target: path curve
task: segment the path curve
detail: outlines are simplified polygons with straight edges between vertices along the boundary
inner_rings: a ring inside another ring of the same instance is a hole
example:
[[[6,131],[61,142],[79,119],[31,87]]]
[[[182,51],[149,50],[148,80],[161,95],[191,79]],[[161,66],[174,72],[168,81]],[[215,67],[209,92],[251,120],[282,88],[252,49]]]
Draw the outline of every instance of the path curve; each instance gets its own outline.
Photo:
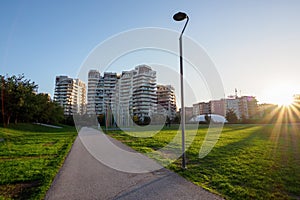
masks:
[[[154,172],[144,173],[127,173],[118,171],[108,167],[97,160],[86,150],[78,136],[73,145],[69,154],[47,193],[45,199],[50,200],[65,199],[63,200],[73,199],[97,199],[101,200],[112,199],[124,200],[145,199],[165,199],[181,199],[188,200],[203,199],[207,200],[214,199],[222,199],[222,198],[205,190],[202,188],[188,181],[175,173],[164,168]],[[109,138],[120,145],[123,145],[122,143],[111,138]],[[124,150],[129,147],[124,146]]]

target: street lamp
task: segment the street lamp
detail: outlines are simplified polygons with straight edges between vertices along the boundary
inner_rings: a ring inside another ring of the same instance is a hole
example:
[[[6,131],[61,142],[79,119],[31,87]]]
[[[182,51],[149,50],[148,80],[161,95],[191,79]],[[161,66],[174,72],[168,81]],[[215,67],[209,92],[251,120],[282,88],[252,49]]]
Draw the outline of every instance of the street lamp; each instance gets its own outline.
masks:
[[[177,21],[181,21],[185,19],[187,19],[183,29],[180,35],[179,40],[180,61],[180,75],[181,93],[181,117],[182,135],[182,169],[186,169],[186,164],[185,145],[185,116],[184,101],[184,97],[183,78],[183,65],[182,46],[182,36],[188,23],[189,19],[189,18],[186,13],[181,12],[177,12],[173,17],[174,20]]]

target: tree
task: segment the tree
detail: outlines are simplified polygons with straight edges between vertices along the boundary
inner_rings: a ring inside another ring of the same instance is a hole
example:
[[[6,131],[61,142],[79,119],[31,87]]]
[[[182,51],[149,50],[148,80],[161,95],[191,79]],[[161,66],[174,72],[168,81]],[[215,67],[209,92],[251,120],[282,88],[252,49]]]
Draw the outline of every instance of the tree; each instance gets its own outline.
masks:
[[[179,112],[177,113],[176,114],[173,121],[174,124],[180,124],[181,122],[181,114]]]
[[[14,76],[8,77],[1,76],[2,82],[1,86],[1,90],[3,91],[1,94],[1,102],[3,110],[1,109],[5,119],[3,124],[8,125],[10,122],[11,118],[13,118],[16,124],[21,116],[24,116],[26,111],[30,110],[30,106],[31,106],[30,100],[35,93],[37,86],[35,83],[30,81],[31,80],[24,79],[24,75],[20,75],[18,76],[12,75]]]
[[[18,121],[27,122],[37,122],[56,123],[60,122],[63,118],[63,110],[61,106],[54,102],[52,102],[47,94],[37,94],[37,90],[38,86],[33,82],[31,80],[25,79],[24,75],[13,76],[9,77],[10,76],[5,77],[0,75],[2,82],[0,85],[1,95],[0,102],[1,100],[1,108],[2,118],[4,126],[8,125],[12,119],[16,125]]]
[[[228,109],[226,113],[226,120],[230,123],[237,123],[238,122],[238,118],[234,110],[232,109]]]

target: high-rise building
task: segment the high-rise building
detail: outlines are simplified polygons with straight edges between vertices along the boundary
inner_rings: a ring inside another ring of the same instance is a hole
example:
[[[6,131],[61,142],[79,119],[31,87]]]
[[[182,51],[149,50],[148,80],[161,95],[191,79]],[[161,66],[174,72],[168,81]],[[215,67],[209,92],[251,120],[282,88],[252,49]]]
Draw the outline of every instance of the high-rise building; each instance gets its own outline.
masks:
[[[87,114],[97,114],[96,111],[96,105],[100,104],[99,103],[98,101],[99,99],[97,98],[98,86],[100,79],[100,72],[97,70],[90,70],[88,74],[88,85],[87,102]]]
[[[164,114],[168,116],[170,120],[174,119],[176,114],[177,109],[176,104],[175,90],[173,86],[169,85],[157,85],[157,96],[158,112]]]
[[[78,79],[69,78],[68,76],[56,76],[55,84],[54,101],[59,103],[64,109],[64,115],[83,114],[85,113],[86,109],[86,88],[85,83]]]
[[[132,103],[133,115],[135,115],[142,119],[147,116],[151,116],[156,110],[157,99],[156,90],[156,71],[152,70],[150,66],[144,65],[140,65],[134,68],[133,79]]]
[[[117,84],[116,88],[115,101],[119,103],[115,105],[114,110],[114,114],[117,121],[117,124],[123,126],[128,126],[132,124],[132,120],[133,112],[132,108],[133,100],[133,76],[137,73],[133,70],[129,71],[123,71]]]
[[[102,77],[99,72],[92,70],[89,73],[88,95],[90,102],[88,106],[89,112],[94,110],[97,115],[102,114],[106,114],[111,111],[118,124],[129,125],[133,122],[131,118],[135,115],[142,119],[147,116],[151,116],[152,112],[156,112],[157,95],[156,97],[156,72],[146,65],[140,65],[129,71],[123,71],[120,76],[116,73],[106,71]]]
[[[88,76],[88,98],[87,113],[90,114],[94,114],[98,115],[101,114],[105,114],[107,111],[107,109],[111,109],[111,105],[115,102],[114,98],[113,98],[116,92],[116,85],[119,77],[118,77],[117,73],[109,72],[105,72],[102,77],[100,73],[100,72],[96,70],[90,70]]]
[[[111,107],[116,103],[118,103],[116,98],[115,97],[116,90],[117,84],[119,77],[117,73],[113,72],[104,72],[104,74],[102,78],[100,79],[100,83],[98,88],[100,99],[100,106],[101,104],[99,111],[101,113],[105,113],[109,110],[113,108]]]

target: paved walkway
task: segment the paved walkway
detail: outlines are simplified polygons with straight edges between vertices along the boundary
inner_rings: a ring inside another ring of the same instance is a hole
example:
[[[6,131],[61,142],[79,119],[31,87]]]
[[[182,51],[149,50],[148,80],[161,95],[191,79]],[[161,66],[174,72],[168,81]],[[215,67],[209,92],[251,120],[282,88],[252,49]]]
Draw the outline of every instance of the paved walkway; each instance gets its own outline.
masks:
[[[182,199],[186,200],[203,199],[207,200],[212,199],[223,199],[218,196],[211,193],[195,185],[176,174],[164,168],[153,172],[143,173],[128,173],[119,171],[111,168],[99,162],[99,158],[95,159],[97,155],[92,156],[83,144],[86,144],[86,140],[79,134],[64,164],[46,195],[46,199],[51,200],[64,199],[62,200],[75,199],[97,199],[101,200],[110,199],[126,199],[134,200],[153,199],[157,200],[162,199],[166,200],[169,199]],[[139,154],[138,158],[141,160],[145,160],[142,165],[146,163],[151,165],[153,161]],[[118,146],[128,150],[129,148],[121,143],[111,138],[108,139]],[[94,139],[92,134],[87,138],[92,138],[93,141]],[[116,157],[117,161],[121,157]],[[132,163],[130,159],[128,163]],[[86,129],[87,132],[91,131]]]

